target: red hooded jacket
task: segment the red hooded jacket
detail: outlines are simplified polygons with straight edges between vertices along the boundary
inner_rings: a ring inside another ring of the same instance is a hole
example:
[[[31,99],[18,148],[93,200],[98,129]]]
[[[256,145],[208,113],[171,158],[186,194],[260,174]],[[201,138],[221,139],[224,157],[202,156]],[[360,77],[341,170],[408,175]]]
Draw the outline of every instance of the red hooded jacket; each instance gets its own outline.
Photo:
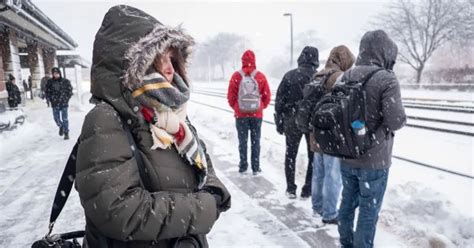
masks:
[[[238,105],[238,95],[240,82],[242,77],[238,71],[233,73],[233,74],[230,80],[227,96],[228,102],[231,107],[234,111],[234,117],[239,118],[249,117],[262,118],[263,116],[263,110],[267,107],[270,102],[271,98],[271,92],[266,78],[264,74],[258,71],[255,76],[255,80],[256,80],[258,84],[261,97],[261,101],[260,108],[256,113],[240,113]],[[256,68],[256,63],[254,51],[248,50],[243,53],[242,58],[242,70],[246,75],[250,75]]]

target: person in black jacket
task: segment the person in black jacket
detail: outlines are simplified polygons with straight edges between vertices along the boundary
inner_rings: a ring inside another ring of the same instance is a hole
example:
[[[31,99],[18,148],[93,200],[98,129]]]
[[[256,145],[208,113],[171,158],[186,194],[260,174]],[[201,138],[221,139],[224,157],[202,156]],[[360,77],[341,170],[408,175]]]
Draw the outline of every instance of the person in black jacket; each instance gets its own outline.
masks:
[[[303,99],[303,89],[311,80],[314,76],[319,66],[318,49],[307,45],[303,50],[298,59],[298,68],[291,70],[285,74],[278,88],[275,101],[275,113],[277,122],[277,131],[281,134],[285,133],[286,139],[285,173],[287,184],[286,194],[291,199],[296,198],[296,192],[297,186],[295,183],[295,162],[300,142],[303,135],[304,134],[306,139],[308,155],[308,164],[305,181],[305,184],[302,189],[301,194],[301,198],[307,198],[311,196],[312,163],[313,157],[313,153],[310,148],[309,133],[304,133],[297,128],[295,120],[299,101]]]
[[[21,103],[21,93],[18,86],[16,84],[16,78],[11,74],[9,74],[9,79],[6,83],[6,87],[8,95],[8,103],[10,108],[13,109],[17,109],[19,104]]]
[[[59,68],[55,67],[52,70],[52,78],[47,82],[45,91],[47,100],[50,102],[53,109],[53,116],[56,123],[59,128],[59,134],[60,136],[64,135],[64,139],[69,139],[68,113],[68,103],[72,95],[72,87],[70,81],[67,79],[62,77]]]
[[[30,92],[30,97],[32,101],[34,99],[33,90],[32,79],[31,74],[28,78],[28,89]]]

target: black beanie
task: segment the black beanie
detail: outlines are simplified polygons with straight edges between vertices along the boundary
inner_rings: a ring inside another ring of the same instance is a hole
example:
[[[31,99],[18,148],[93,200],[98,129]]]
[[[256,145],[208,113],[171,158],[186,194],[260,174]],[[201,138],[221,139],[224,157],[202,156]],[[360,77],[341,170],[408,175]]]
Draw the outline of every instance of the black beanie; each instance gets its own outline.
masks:
[[[51,70],[52,75],[55,71],[56,72],[60,74],[61,74],[61,72],[59,68],[57,67],[53,67]]]
[[[10,81],[14,80],[15,78],[12,74],[8,74],[10,75],[8,76]]]

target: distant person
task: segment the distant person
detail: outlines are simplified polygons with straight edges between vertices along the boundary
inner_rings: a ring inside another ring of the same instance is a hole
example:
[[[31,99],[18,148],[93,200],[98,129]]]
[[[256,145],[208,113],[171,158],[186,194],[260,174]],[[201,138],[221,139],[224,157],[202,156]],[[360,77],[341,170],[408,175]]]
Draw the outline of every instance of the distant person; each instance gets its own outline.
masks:
[[[277,130],[280,133],[286,135],[285,173],[287,185],[286,194],[291,199],[295,199],[297,187],[295,183],[295,171],[296,159],[300,142],[303,135],[305,136],[307,146],[308,160],[305,182],[300,195],[303,198],[309,198],[311,195],[312,167],[313,153],[310,148],[309,133],[303,133],[297,128],[295,120],[299,101],[303,99],[303,89],[313,78],[319,66],[319,53],[316,47],[306,46],[301,53],[297,61],[298,67],[287,72],[284,76],[278,88],[275,103],[275,111]]]
[[[50,104],[49,101],[46,96],[46,86],[49,79],[50,79],[49,72],[47,72],[43,78],[41,80],[40,86],[41,94],[41,98],[45,100],[46,100],[47,105],[49,108]]]
[[[70,81],[67,79],[62,77],[59,68],[53,67],[51,71],[52,73],[52,78],[47,81],[46,88],[46,97],[51,104],[53,111],[53,116],[56,123],[59,128],[59,135],[64,137],[65,140],[69,139],[68,107],[68,103],[72,95],[72,87]]]
[[[21,103],[21,93],[18,86],[16,84],[16,78],[11,74],[9,74],[8,79],[6,83],[6,89],[8,94],[8,98],[7,100],[10,108],[13,109],[17,109],[19,104]]]
[[[312,188],[312,205],[314,216],[322,216],[322,222],[326,224],[338,224],[338,210],[337,205],[342,186],[340,168],[340,159],[336,157],[323,153],[319,147],[313,130],[310,137],[311,149],[314,153],[313,165]],[[322,98],[323,94],[331,92],[336,83],[340,82],[344,72],[352,67],[355,61],[355,57],[346,46],[342,45],[336,47],[331,50],[324,69],[316,74],[312,84],[321,88],[313,90],[321,90],[320,94],[311,92],[305,92],[305,98],[299,106],[300,108],[306,108],[310,111],[315,107],[318,101]],[[298,116],[297,124],[300,128],[299,120],[306,119],[303,124],[307,126],[299,129],[307,130],[311,129],[308,122],[312,118]],[[313,87],[305,88],[305,91],[309,91]],[[300,111],[298,115],[305,113]],[[303,105],[308,102],[309,106]]]
[[[30,97],[32,101],[34,99],[33,92],[32,78],[31,75],[28,77],[28,89],[30,92]]]
[[[343,247],[373,247],[378,218],[387,184],[394,140],[394,131],[403,127],[406,121],[406,116],[402,102],[399,83],[393,69],[396,59],[398,50],[396,45],[383,30],[378,30],[365,33],[360,42],[359,54],[354,68],[343,75],[342,82],[365,81],[366,107],[366,118],[365,123],[366,131],[371,139],[371,145],[366,152],[357,159],[341,160],[341,170],[343,186],[342,197],[339,212],[339,226],[340,242]],[[353,231],[355,212],[356,207],[359,207],[356,229]]]
[[[261,129],[263,114],[263,110],[269,105],[271,98],[271,92],[265,75],[256,69],[256,59],[253,51],[247,49],[242,56],[242,69],[233,73],[229,84],[227,96],[228,102],[230,106],[234,111],[234,115],[236,119],[236,126],[239,143],[239,152],[240,156],[239,169],[239,173],[246,173],[248,166],[247,151],[248,137],[250,131],[251,145],[251,167],[254,175],[261,173],[260,162],[260,145]]]
[[[29,92],[28,86],[28,82],[27,84],[26,80],[23,80],[22,83],[23,87],[24,103],[26,103],[26,99],[28,98],[28,90]]]

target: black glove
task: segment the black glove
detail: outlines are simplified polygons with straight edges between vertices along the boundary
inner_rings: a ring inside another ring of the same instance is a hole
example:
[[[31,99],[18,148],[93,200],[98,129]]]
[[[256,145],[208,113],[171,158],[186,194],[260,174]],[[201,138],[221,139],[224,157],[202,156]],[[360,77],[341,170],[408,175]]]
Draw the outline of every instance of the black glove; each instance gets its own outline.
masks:
[[[283,118],[279,115],[275,113],[274,114],[274,119],[276,127],[277,132],[282,135],[284,134],[284,123]]]
[[[201,192],[203,192],[211,194],[214,198],[216,202],[217,216],[217,218],[219,218],[221,211],[222,213],[221,207],[223,203],[222,201],[223,201],[222,197],[215,188],[211,187],[204,186],[200,191]]]

